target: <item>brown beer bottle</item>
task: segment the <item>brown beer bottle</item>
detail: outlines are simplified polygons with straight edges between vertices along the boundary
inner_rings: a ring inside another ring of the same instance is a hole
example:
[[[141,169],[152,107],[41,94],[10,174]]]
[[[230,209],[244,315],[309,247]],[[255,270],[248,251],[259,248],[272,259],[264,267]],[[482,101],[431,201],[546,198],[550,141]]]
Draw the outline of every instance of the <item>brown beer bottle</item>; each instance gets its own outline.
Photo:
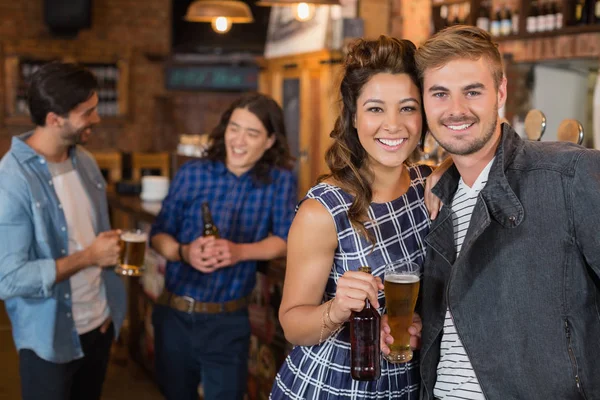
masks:
[[[359,312],[353,312],[350,317],[351,360],[351,375],[353,379],[361,381],[371,381],[380,378],[380,315],[376,309],[371,307],[371,305],[367,298],[364,309]],[[371,267],[363,266],[358,269],[362,272],[371,273]]]
[[[203,227],[203,236],[213,236],[218,239],[220,237],[218,229],[213,221],[212,215],[210,211],[209,205],[207,202],[203,202],[202,205]]]

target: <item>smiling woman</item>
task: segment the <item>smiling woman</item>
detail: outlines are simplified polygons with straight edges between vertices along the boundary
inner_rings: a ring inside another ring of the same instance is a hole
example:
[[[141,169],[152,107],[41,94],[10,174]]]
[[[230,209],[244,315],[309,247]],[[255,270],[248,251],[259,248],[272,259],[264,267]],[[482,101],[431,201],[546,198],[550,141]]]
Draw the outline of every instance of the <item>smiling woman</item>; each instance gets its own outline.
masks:
[[[385,264],[392,260],[406,259],[422,264],[425,251],[423,240],[429,229],[429,218],[423,201],[425,177],[432,171],[429,167],[405,164],[424,132],[420,88],[414,60],[415,46],[410,41],[381,36],[377,41],[358,40],[350,47],[345,62],[345,70],[340,89],[343,107],[332,134],[333,143],[325,158],[332,173],[322,177],[301,201],[290,231],[284,291],[279,315],[287,340],[296,345],[279,372],[272,390],[271,399],[301,398],[306,399],[334,398],[339,399],[417,399],[420,384],[417,364],[410,363],[401,365],[381,360],[380,379],[354,381],[351,374],[351,335],[346,323],[353,312],[360,312],[369,304],[385,314],[382,278]],[[362,344],[386,352],[389,338],[377,328],[373,335]],[[419,322],[410,327],[412,333],[419,334]],[[362,266],[370,266],[372,274],[360,271]],[[380,357],[372,356],[378,364]]]

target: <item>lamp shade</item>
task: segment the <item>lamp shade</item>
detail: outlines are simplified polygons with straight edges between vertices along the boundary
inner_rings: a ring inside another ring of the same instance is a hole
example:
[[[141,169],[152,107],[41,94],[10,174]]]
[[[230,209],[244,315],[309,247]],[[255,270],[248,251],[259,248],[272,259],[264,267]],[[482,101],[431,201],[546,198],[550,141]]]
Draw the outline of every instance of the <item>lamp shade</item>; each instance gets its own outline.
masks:
[[[231,23],[252,23],[254,20],[252,13],[248,5],[242,1],[232,0],[195,0],[188,8],[184,20],[191,22],[213,22],[213,20],[219,17],[224,17],[231,21]]]
[[[325,5],[340,5],[339,0],[262,0],[255,3],[259,6],[289,6],[296,5],[299,3],[304,3],[311,4],[316,6]]]

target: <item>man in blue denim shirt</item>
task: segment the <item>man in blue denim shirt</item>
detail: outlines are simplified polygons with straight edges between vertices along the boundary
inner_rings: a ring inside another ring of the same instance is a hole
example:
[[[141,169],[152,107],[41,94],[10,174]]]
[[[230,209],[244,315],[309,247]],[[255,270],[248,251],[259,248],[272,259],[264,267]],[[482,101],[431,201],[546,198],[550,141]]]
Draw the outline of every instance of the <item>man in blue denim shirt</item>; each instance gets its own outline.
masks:
[[[161,388],[168,400],[196,400],[198,383],[202,380],[206,400],[241,400],[245,394],[250,333],[247,305],[249,296],[255,284],[257,260],[268,260],[285,255],[287,234],[293,217],[297,195],[295,178],[291,170],[291,160],[286,142],[282,110],[273,99],[261,94],[246,94],[230,106],[211,135],[211,146],[205,159],[187,163],[178,171],[151,231],[151,243],[168,261],[165,280],[166,289],[153,312],[157,377]],[[221,238],[203,236],[202,205],[208,203]]]
[[[600,399],[600,200],[600,152],[569,143],[523,141],[508,124],[499,123],[498,109],[505,104],[507,93],[501,55],[488,33],[475,27],[455,26],[439,32],[418,48],[416,60],[423,83],[425,110],[430,131],[443,148],[451,154],[454,164],[442,177],[432,191],[444,202],[426,240],[428,246],[422,282],[421,307],[423,322],[421,361],[422,399]]]
[[[96,78],[88,71],[72,64],[50,63],[42,67],[32,78],[28,94],[29,108],[36,129],[13,139],[11,149],[0,162],[0,296],[5,302],[19,356],[23,400],[39,400],[100,399],[112,341],[123,322],[126,304],[124,286],[111,267],[117,263],[119,254],[118,231],[110,231],[104,180],[93,158],[77,144],[88,141],[92,127],[100,121],[97,111]]]

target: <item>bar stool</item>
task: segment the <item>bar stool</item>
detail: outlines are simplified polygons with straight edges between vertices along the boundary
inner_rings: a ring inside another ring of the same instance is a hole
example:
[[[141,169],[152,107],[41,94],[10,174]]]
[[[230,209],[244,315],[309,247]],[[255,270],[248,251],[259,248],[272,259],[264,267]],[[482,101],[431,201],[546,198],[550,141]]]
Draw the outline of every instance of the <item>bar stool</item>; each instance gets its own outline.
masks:
[[[104,151],[100,152],[93,152],[92,154],[96,161],[100,169],[105,175],[107,183],[107,190],[113,191],[117,182],[121,181],[122,177],[122,154],[117,151]]]
[[[584,134],[584,130],[582,124],[578,121],[574,119],[564,119],[558,127],[557,138],[558,141],[565,141],[575,143],[579,145],[583,144]]]
[[[528,139],[530,140],[537,141],[541,140],[546,128],[546,118],[543,112],[537,109],[533,109],[528,112],[524,121],[525,132]]]
[[[170,177],[170,157],[168,152],[148,153],[140,153],[134,152],[132,155],[132,181],[140,181],[142,176],[142,170],[156,170],[160,171],[160,176]]]

